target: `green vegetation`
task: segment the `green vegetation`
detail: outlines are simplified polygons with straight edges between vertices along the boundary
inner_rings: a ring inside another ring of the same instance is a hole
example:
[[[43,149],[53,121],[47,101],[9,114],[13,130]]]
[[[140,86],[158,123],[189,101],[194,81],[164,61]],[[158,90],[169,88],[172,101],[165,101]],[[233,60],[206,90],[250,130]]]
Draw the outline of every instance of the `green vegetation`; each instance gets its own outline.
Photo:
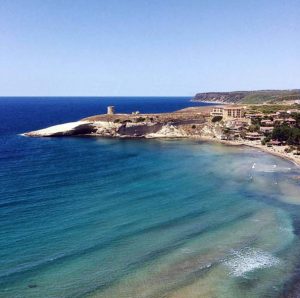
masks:
[[[293,150],[293,148],[292,147],[288,147],[283,150],[287,153],[291,153]]]
[[[265,133],[265,137],[261,142],[262,145],[266,145],[267,143],[271,141],[272,135],[271,134],[267,134],[267,136]]]
[[[136,122],[143,122],[147,119],[143,117],[142,117],[138,117],[136,120]]]
[[[300,128],[300,113],[292,113],[291,116],[293,118],[296,120],[296,127]]]
[[[289,105],[283,105],[275,104],[273,105],[260,105],[250,106],[249,108],[249,112],[252,113],[259,113],[268,114],[275,113],[280,110],[285,110],[296,109],[300,109],[300,105],[299,104]]]
[[[214,122],[212,123],[219,122],[221,121],[223,117],[221,116],[215,116],[212,118],[212,122]]]
[[[269,95],[263,94],[257,94],[253,93],[255,94],[251,94],[244,97],[242,101],[244,103],[250,104],[261,103],[271,100],[274,100],[275,98]]]
[[[124,119],[126,120],[121,121],[122,124],[131,123],[133,122],[129,119]]]
[[[294,90],[267,90],[245,91],[223,92],[217,92],[199,93],[195,95],[194,100],[201,101],[209,101],[213,102],[218,101],[230,103],[240,103],[257,104],[261,104],[266,102],[271,103],[279,103],[284,101],[295,100],[300,99],[300,89],[296,89]]]
[[[287,144],[292,145],[300,145],[300,129],[297,127],[291,127],[286,124],[282,124],[274,128],[272,135],[272,138],[283,142],[287,142]]]
[[[258,132],[260,128],[261,127],[257,124],[253,125],[253,124],[249,126],[249,131],[252,132]]]
[[[261,124],[261,119],[259,118],[257,119],[251,119],[251,124],[256,126],[260,126]]]

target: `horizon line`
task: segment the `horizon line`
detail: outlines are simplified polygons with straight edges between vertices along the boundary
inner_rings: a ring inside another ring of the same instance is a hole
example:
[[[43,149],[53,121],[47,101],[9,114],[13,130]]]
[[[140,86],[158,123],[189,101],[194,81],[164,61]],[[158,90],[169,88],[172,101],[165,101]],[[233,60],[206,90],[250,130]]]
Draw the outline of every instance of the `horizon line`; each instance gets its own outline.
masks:
[[[107,97],[113,98],[114,97],[121,97],[125,98],[126,97],[193,97],[197,95],[197,94],[206,93],[223,93],[244,92],[256,92],[277,91],[300,91],[300,87],[298,88],[276,89],[251,89],[245,90],[245,89],[225,91],[200,91],[193,94],[195,95],[0,95],[0,98],[7,97],[13,98],[18,97],[45,97],[49,98],[62,97],[81,97],[79,98],[86,97],[96,97],[100,98]]]

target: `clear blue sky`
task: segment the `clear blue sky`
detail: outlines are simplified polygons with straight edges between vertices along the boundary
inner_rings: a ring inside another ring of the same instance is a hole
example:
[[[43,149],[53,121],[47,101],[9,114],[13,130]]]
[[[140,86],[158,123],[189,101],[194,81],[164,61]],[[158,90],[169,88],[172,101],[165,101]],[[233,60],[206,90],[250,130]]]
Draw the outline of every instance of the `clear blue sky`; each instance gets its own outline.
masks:
[[[41,95],[51,96],[60,95],[106,96],[137,95],[157,96],[164,95],[192,95],[197,92],[238,90],[300,88],[300,0],[294,0],[155,0],[35,0],[0,0],[0,95],[16,95],[20,96]]]

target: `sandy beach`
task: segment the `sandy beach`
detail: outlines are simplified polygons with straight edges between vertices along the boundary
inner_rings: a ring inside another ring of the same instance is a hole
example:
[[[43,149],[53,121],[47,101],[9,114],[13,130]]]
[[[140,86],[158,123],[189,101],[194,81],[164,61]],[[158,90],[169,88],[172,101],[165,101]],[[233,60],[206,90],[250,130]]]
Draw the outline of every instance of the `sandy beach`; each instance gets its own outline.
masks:
[[[201,137],[198,139],[205,141],[211,141],[233,146],[247,146],[252,147],[271,154],[291,161],[296,165],[300,167],[300,156],[294,155],[293,153],[289,153],[285,152],[285,149],[289,147],[285,145],[281,146],[276,146],[268,147],[264,145],[262,145],[260,141],[250,141],[244,140],[240,141],[238,140],[234,141],[222,140],[216,138],[205,136],[206,137]]]

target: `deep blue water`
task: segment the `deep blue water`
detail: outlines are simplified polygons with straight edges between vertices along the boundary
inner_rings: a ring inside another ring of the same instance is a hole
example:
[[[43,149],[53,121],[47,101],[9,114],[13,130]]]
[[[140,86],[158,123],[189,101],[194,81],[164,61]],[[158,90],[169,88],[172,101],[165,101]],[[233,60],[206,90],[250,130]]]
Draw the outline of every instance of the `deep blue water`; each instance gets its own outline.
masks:
[[[296,223],[299,216],[299,169],[291,163],[249,148],[234,148],[221,145],[185,140],[121,140],[94,138],[28,138],[18,135],[24,132],[105,112],[107,105],[114,105],[119,112],[166,112],[200,104],[190,102],[188,98],[123,98],[119,99],[77,98],[1,98],[0,103],[0,269],[0,297],[276,297],[286,292],[295,275],[299,258],[299,241]]]
[[[116,105],[116,112],[126,113],[130,113],[137,110],[141,112],[149,113],[172,112],[190,106],[199,106],[199,103],[190,101],[190,97],[123,97],[119,98],[73,97],[30,97],[26,98],[22,97],[0,97],[0,116],[2,123],[0,130],[0,135],[19,133],[61,123],[73,121],[92,115],[106,113],[107,106],[112,105]]]

